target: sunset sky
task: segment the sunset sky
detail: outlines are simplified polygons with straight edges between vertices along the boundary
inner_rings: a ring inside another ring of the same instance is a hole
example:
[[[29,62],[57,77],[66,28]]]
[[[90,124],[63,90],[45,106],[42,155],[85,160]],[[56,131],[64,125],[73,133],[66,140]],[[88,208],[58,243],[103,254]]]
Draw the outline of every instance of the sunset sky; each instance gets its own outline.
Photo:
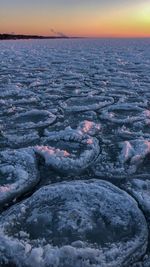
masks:
[[[25,34],[30,34],[53,35],[52,29],[57,32],[61,32],[67,35],[72,36],[104,37],[150,37],[150,0],[0,0],[0,33],[5,33],[3,32],[12,33],[10,32]]]

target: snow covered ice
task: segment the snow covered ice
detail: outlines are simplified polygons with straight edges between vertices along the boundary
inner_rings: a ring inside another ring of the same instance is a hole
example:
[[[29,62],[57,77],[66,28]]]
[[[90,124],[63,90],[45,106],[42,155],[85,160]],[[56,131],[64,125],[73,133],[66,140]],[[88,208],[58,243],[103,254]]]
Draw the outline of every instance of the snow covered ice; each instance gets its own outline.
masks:
[[[1,208],[3,204],[4,205],[9,204],[9,202],[15,199],[32,188],[38,183],[39,179],[37,168],[37,165],[34,152],[33,149],[25,149],[11,150],[7,150],[0,153],[0,186],[0,202]]]
[[[47,133],[48,137],[47,138],[43,138],[43,142],[44,144],[48,144],[48,146],[36,146],[35,148],[35,152],[40,155],[44,157],[45,161],[45,164],[49,165],[51,168],[55,168],[57,171],[69,173],[69,172],[73,173],[73,174],[77,172],[78,173],[84,170],[93,163],[93,162],[97,157],[100,151],[99,144],[97,139],[87,135],[83,133],[89,130],[83,127],[83,129],[79,130],[74,130],[70,128],[66,128],[64,131]],[[68,149],[68,150],[60,150],[59,148],[51,147],[50,144],[51,141],[55,142],[58,147],[65,147],[65,144]],[[74,144],[74,148],[70,149],[72,144]],[[81,154],[79,155],[80,150],[81,150]],[[66,142],[67,144],[64,143]]]
[[[0,41],[0,48],[0,267],[107,267],[150,267],[150,246],[149,242],[150,220],[150,73],[150,39],[132,40],[108,40],[64,39],[54,40]]]
[[[32,266],[33,263],[37,266],[84,266],[111,266],[127,266],[135,259],[139,259],[146,249],[148,236],[146,221],[136,202],[126,193],[106,181],[90,180],[92,181],[80,181],[56,184],[48,186],[42,188],[26,200],[4,212],[0,219],[0,223],[2,231],[2,239],[0,243],[4,242],[13,242],[13,253],[10,253],[11,248],[6,248],[5,261],[9,258],[12,263],[20,262],[23,266]],[[40,248],[37,255],[33,256],[33,251]],[[26,252],[27,244],[31,250]],[[52,257],[57,256],[57,262]],[[39,254],[39,262],[36,262]],[[27,261],[32,258],[32,262]],[[3,259],[2,253],[1,258]]]

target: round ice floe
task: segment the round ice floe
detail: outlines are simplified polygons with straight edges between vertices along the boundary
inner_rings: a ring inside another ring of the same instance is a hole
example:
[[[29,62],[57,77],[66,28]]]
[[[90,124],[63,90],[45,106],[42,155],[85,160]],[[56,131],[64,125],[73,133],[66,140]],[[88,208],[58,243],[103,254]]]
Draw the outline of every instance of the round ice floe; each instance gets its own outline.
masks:
[[[76,98],[76,97],[68,99],[68,100],[64,102],[60,102],[61,107],[65,109],[66,111],[71,112],[87,111],[90,110],[97,110],[113,103],[115,103],[114,102],[113,98],[105,96],[95,96],[91,95],[91,96],[84,97],[80,97]]]
[[[124,124],[128,123],[127,124],[144,119],[145,119],[150,116],[149,112],[140,107],[136,105],[131,104],[127,104],[123,103],[124,104],[117,104],[106,108],[102,110],[100,117],[102,119],[107,120],[113,123]]]
[[[148,100],[145,98],[141,99],[141,97],[137,94],[133,95],[135,96],[129,95],[131,96],[124,96],[122,101],[118,101],[120,102],[124,102],[124,103],[132,105],[132,104],[140,107],[144,107],[147,108],[148,106]]]
[[[39,98],[37,96],[33,96],[29,97],[27,96],[23,98],[19,97],[21,98],[16,100],[11,100],[10,103],[11,104],[15,106],[21,106],[27,105],[31,104],[29,105],[35,104],[33,105],[38,105]]]
[[[133,126],[135,130],[137,133],[137,135],[142,134],[143,136],[144,138],[144,136],[149,137],[150,140],[150,119],[144,119],[146,120],[139,121],[134,123]]]
[[[112,143],[111,141],[107,140],[105,141],[107,141],[104,145],[104,139],[102,144],[101,145],[101,152],[97,158],[92,166],[92,170],[97,177],[100,177],[104,179],[111,179],[109,178],[119,179],[128,178],[129,174],[132,178],[133,175],[138,175],[144,178],[144,177],[148,177],[150,172],[150,164],[149,166],[150,158],[150,141],[141,139],[136,139],[138,140],[133,140],[121,142]]]
[[[150,180],[146,180],[134,179],[125,184],[125,188],[130,194],[131,195],[136,199],[140,206],[143,211],[144,211],[145,215],[149,217],[150,219]]]
[[[130,173],[135,173],[138,169],[140,165],[141,168],[141,166],[147,158],[149,162],[150,150],[150,141],[146,140],[134,140],[132,141],[126,141],[120,144],[120,148],[122,149],[119,158],[119,162],[120,160],[121,164],[126,165],[126,167]],[[146,161],[144,165],[144,168],[146,168]]]
[[[27,97],[27,96],[29,97],[34,95],[35,94],[28,90],[24,90],[20,85],[9,84],[11,85],[5,85],[5,86],[0,92],[0,97],[3,99],[9,100],[13,99],[16,100],[14,99],[19,99],[23,97]]]
[[[13,131],[9,130],[11,131],[4,132],[4,134],[3,134],[6,141],[7,146],[9,146],[9,148],[19,148],[23,147],[32,146],[38,143],[40,139],[39,135],[37,131],[33,129],[27,129],[24,131],[21,129],[17,130],[17,134],[15,130]]]
[[[142,125],[140,129],[138,128],[139,129],[135,128],[134,131],[131,127],[131,129],[126,127],[124,124],[122,127],[117,130],[117,132],[118,136],[125,140],[133,140],[138,138],[139,139],[150,139],[150,130],[147,126],[147,128],[145,131],[144,126],[142,130]]]
[[[126,193],[109,183],[104,181],[90,180],[92,181],[79,181],[52,185],[44,187],[35,193],[29,198],[21,203],[12,207],[1,215],[0,220],[1,233],[0,242],[0,263],[15,264],[15,266],[58,267],[97,267],[101,266],[108,267],[121,267],[128,266],[139,259],[145,253],[147,246],[148,233],[146,221],[135,200]]]
[[[118,144],[113,144],[111,141],[107,140],[105,142],[106,142],[104,145],[104,141],[104,139],[103,142],[101,145],[101,152],[91,167],[92,173],[93,171],[94,176],[104,179],[111,179],[120,180],[124,179],[127,175],[127,174],[125,171],[124,165],[120,163],[118,159],[118,155],[120,155],[120,150]]]
[[[51,124],[56,120],[56,116],[50,112],[45,110],[39,110],[33,109],[33,110],[22,113],[15,116],[13,120],[13,124],[17,125],[17,127],[26,128],[27,128],[45,127]]]
[[[93,122],[91,121],[86,120],[82,122],[81,122],[78,127],[78,130],[82,132],[84,134],[88,134],[92,136],[99,132],[101,128],[101,125]]]
[[[43,139],[43,144],[45,145],[35,147],[35,151],[45,159],[45,163],[49,166],[57,170],[57,171],[64,172],[68,174],[80,173],[81,172],[91,165],[98,155],[100,150],[99,143],[97,139],[88,135],[84,133],[80,130],[74,130],[69,127],[64,130],[57,132],[53,132],[49,133],[47,132],[48,137]]]
[[[73,128],[77,128],[79,124],[79,122],[85,121],[85,120],[89,121],[93,121],[93,122],[97,121],[97,113],[94,111],[87,111],[83,112],[76,112],[76,115],[74,115],[74,112],[70,113],[64,113],[63,125],[63,129],[67,127],[68,126],[72,127]]]
[[[63,89],[62,87],[62,92],[64,96],[71,97],[84,97],[82,96],[86,97],[92,95],[94,95],[98,93],[98,91],[93,89],[89,89],[89,87],[82,88],[80,87],[82,86],[78,87],[75,85],[65,85]]]
[[[39,180],[36,163],[35,154],[33,150],[34,149],[21,149],[17,150],[7,150],[3,152],[0,153],[0,205],[1,207],[6,204],[9,204],[9,202],[15,199],[24,193],[31,190],[38,182]]]
[[[37,96],[32,91],[26,90],[22,88],[21,84],[17,84],[19,85],[14,85],[4,86],[6,87],[2,90],[0,90],[0,97],[3,105],[5,105],[6,107],[17,106],[19,105],[23,106],[25,104],[37,104],[37,103],[39,100]]]

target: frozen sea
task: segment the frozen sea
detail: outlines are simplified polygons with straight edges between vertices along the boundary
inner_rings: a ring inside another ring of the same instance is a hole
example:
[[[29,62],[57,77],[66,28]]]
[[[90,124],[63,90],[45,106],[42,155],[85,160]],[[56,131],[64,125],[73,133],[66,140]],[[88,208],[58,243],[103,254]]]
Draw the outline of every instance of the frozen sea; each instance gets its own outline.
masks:
[[[150,226],[150,39],[60,39],[58,40],[32,40],[0,41],[0,267],[129,267],[150,267],[150,242],[149,238]]]

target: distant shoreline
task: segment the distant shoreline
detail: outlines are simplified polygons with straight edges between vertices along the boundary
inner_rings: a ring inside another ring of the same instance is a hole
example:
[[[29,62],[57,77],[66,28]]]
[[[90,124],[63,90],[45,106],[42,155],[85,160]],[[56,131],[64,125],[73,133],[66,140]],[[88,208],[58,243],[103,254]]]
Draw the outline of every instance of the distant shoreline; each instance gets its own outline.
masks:
[[[29,35],[13,34],[0,34],[0,40],[20,40],[24,39],[22,40],[33,39],[68,39],[79,38],[83,38],[81,37],[76,37],[60,36],[47,36],[33,35]]]
[[[120,39],[142,39],[140,40],[145,39],[150,39],[150,37],[118,37],[114,36],[113,38],[113,36],[107,37],[88,37],[71,36],[73,37],[67,36],[49,36],[35,35],[31,35],[15,34],[0,34],[0,41],[3,40],[21,40],[38,39],[42,40],[41,39],[45,40],[43,39],[117,39],[115,40]]]

